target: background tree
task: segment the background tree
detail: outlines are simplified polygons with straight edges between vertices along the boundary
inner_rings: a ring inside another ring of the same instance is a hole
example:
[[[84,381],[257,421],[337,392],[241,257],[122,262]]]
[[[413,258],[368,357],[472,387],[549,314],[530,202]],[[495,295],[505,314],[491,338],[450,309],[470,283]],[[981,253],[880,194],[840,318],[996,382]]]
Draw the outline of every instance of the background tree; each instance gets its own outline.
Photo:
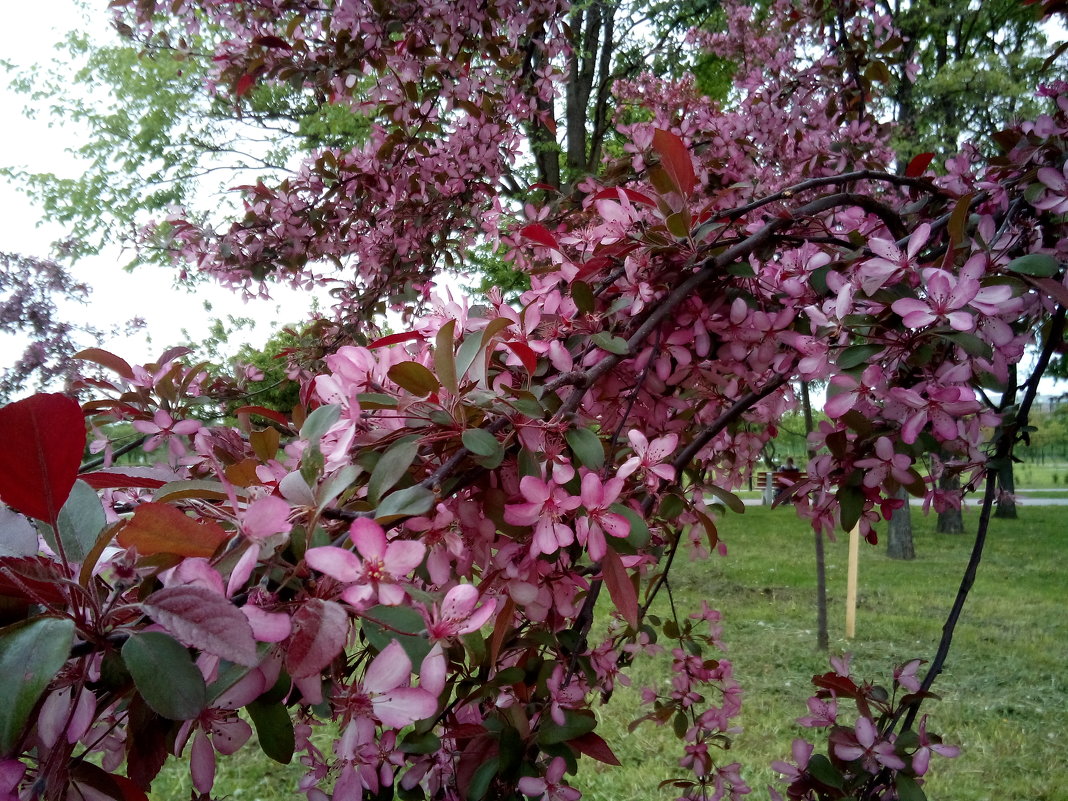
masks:
[[[1013,0],[948,0],[881,0],[879,4],[902,37],[904,54],[919,70],[903,67],[894,71],[892,92],[895,126],[893,144],[904,165],[917,154],[934,151],[941,159],[956,151],[964,141],[972,140],[990,153],[993,135],[1009,121],[1029,117],[1036,112],[1035,88],[1044,77],[1064,68],[1063,56],[1054,66],[1047,64],[1047,32],[1035,7]]]

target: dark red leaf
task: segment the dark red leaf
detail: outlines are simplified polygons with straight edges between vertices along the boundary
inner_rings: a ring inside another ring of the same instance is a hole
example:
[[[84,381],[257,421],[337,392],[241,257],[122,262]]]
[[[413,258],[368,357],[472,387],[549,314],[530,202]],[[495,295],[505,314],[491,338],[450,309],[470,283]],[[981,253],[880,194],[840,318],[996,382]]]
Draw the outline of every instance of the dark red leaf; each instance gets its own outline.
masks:
[[[251,88],[255,82],[255,76],[248,74],[244,74],[237,82],[235,86],[235,92],[240,97],[244,96]]]
[[[276,48],[288,50],[292,49],[291,45],[283,39],[277,36],[269,35],[264,35],[253,38],[253,44],[268,48]]]
[[[504,344],[518,356],[528,373],[533,375],[537,366],[537,354],[525,343],[517,341],[504,341]]]
[[[520,232],[522,236],[540,245],[559,251],[560,247],[555,237],[547,228],[540,224],[532,223],[523,227]]]
[[[134,374],[130,364],[120,357],[108,351],[97,348],[89,348],[76,353],[73,358],[95,362],[109,369],[124,378],[133,379]]]
[[[74,484],[85,445],[85,424],[78,402],[62,394],[39,394],[0,408],[0,492],[0,499],[18,511],[53,525]]]
[[[653,139],[653,147],[661,158],[661,166],[671,178],[680,193],[685,197],[689,196],[696,184],[696,178],[690,153],[680,138],[671,132],[660,129],[655,129]]]
[[[639,623],[639,610],[636,591],[628,573],[617,553],[610,546],[601,562],[604,581],[611,598],[617,609],[631,628],[637,630]]]
[[[301,678],[316,674],[329,664],[343,650],[348,638],[349,618],[343,607],[336,603],[314,598],[302,604],[292,617],[293,632],[286,649],[286,666],[292,678]]]
[[[252,629],[245,615],[223,596],[203,586],[181,585],[162,589],[148,596],[141,604],[148,615],[181,642],[239,665],[253,667],[259,662]]]
[[[151,468],[131,468],[115,467],[110,469],[77,474],[78,478],[97,490],[115,488],[136,487],[140,488],[157,489],[165,485],[168,481],[143,474],[152,470]]]
[[[368,349],[374,349],[404,342],[424,339],[423,335],[417,332],[411,331],[388,335],[375,340],[368,345]]]
[[[0,557],[0,596],[14,598],[45,606],[54,605],[65,606],[67,599],[60,582],[66,580],[67,576],[60,572],[58,563],[42,557]]]
[[[259,406],[242,406],[234,411],[234,415],[247,414],[251,414],[267,418],[289,428],[290,422],[286,416],[274,410]]]
[[[571,746],[581,753],[603,763],[615,766],[621,766],[621,763],[604,739],[594,732],[589,732],[568,741]]]
[[[931,152],[919,154],[911,159],[906,168],[905,175],[913,178],[921,176],[926,170],[934,158],[935,153]]]
[[[604,188],[593,197],[594,200],[605,199],[610,199],[615,200],[619,198],[619,193],[622,193],[632,202],[648,206],[655,207],[655,201],[644,194],[635,190],[625,187]]]

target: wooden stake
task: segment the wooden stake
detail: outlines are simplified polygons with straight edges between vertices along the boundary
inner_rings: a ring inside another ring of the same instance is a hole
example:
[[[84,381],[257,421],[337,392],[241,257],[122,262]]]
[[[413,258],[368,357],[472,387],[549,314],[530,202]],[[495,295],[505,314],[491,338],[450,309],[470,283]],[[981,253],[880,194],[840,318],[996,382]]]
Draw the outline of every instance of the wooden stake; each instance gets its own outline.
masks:
[[[847,639],[852,639],[855,635],[857,592],[859,546],[859,524],[850,532],[849,539],[847,579],[846,612],[845,635]]]

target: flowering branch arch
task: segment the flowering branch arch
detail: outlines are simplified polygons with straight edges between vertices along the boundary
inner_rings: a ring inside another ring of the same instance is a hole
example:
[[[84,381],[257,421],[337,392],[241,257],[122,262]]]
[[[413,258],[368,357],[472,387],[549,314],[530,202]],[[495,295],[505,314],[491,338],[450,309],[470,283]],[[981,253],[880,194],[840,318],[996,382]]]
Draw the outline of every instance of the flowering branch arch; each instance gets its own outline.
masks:
[[[436,298],[425,281],[445,234],[495,230],[503,208],[496,193],[517,125],[543,112],[555,75],[517,55],[533,47],[551,65],[563,12],[554,4],[473,4],[466,12],[418,3],[317,6],[283,0],[170,4],[185,26],[210,20],[233,34],[218,53],[219,83],[241,96],[253,80],[298,80],[353,104],[348,76],[374,70],[389,123],[365,149],[319,154],[279,188],[249,187],[245,219],[220,235],[175,217],[174,238],[189,259],[239,285],[276,270],[306,281],[329,281],[321,263],[358,259],[358,276],[338,293],[349,314],[381,302],[373,293],[425,298],[402,333],[356,337],[326,355],[324,371],[304,376],[302,404],[291,413],[245,405],[234,427],[195,425],[189,412],[205,391],[203,367],[186,365],[179,350],[141,367],[98,349],[82,353],[115,376],[85,382],[86,402],[42,394],[0,410],[5,441],[0,499],[28,518],[0,561],[0,588],[17,610],[0,637],[0,665],[25,665],[28,679],[0,720],[0,787],[11,796],[142,798],[169,752],[188,752],[196,792],[211,793],[216,755],[236,752],[256,729],[266,755],[308,767],[299,789],[312,799],[399,795],[404,798],[578,798],[564,778],[582,756],[615,764],[592,711],[635,659],[673,640],[671,691],[645,693],[655,723],[672,722],[683,742],[681,798],[741,797],[750,789],[719,751],[740,708],[740,689],[720,647],[719,613],[709,607],[654,628],[646,616],[681,544],[702,534],[719,547],[716,514],[743,506],[735,494],[793,399],[791,380],[828,380],[831,389],[806,476],[789,488],[789,502],[820,531],[872,527],[895,508],[900,486],[937,508],[960,500],[936,487],[939,470],[956,470],[973,485],[1009,456],[1028,407],[1007,421],[983,401],[1042,332],[1044,360],[1060,343],[1066,302],[1062,168],[1068,148],[1067,87],[1050,87],[1051,115],[1003,134],[1004,153],[986,166],[964,153],[937,177],[922,159],[895,174],[869,116],[831,104],[842,36],[866,45],[849,53],[892,53],[886,22],[861,2],[826,35],[818,9],[797,23],[749,36],[744,9],[732,6],[730,33],[706,43],[761,53],[769,75],[743,71],[741,111],[727,114],[692,89],[646,76],[618,89],[622,98],[646,106],[651,121],[629,125],[623,182],[582,181],[577,201],[537,210],[500,235],[532,282],[515,307],[492,291],[483,306]],[[854,681],[845,662],[818,678],[806,725],[830,730],[826,756],[798,743],[792,765],[780,763],[792,798],[917,797],[932,754],[954,754],[916,718],[942,662],[918,681],[916,660],[896,671],[892,692]],[[86,422],[102,436],[108,421],[131,421],[165,460],[150,469],[108,465],[79,471]],[[152,32],[154,3],[118,4],[129,31]],[[821,34],[833,45],[824,59],[803,68],[790,55]],[[335,720],[339,734],[326,754],[312,735],[321,719]],[[950,455],[925,477],[915,465],[932,451]],[[100,768],[74,757],[78,744],[101,755]],[[1001,433],[991,454],[984,450],[984,430]],[[612,619],[595,628],[598,604]]]

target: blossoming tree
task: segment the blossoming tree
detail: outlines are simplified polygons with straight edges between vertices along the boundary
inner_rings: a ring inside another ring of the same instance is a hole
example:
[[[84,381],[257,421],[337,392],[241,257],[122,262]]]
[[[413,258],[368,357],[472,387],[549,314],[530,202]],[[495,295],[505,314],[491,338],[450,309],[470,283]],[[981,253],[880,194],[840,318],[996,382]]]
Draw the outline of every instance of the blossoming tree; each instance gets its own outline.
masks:
[[[972,487],[989,475],[982,531],[938,653],[922,678],[919,660],[903,661],[888,689],[854,680],[844,660],[819,677],[804,725],[827,731],[825,754],[798,740],[791,763],[777,763],[790,798],[919,798],[932,754],[952,755],[919,713],[943,662],[980,554],[996,474],[1021,434],[1041,370],[1063,338],[1068,85],[1046,87],[1050,114],[999,134],[1002,152],[987,163],[968,150],[935,174],[922,156],[896,171],[870,104],[883,60],[895,57],[894,33],[867,2],[773,6],[758,32],[746,7],[730,4],[728,32],[692,36],[740,65],[734,110],[720,108],[684,81],[643,76],[617,86],[624,151],[565,198],[542,186],[513,221],[498,188],[521,154],[523,121],[547,123],[566,40],[566,7],[557,1],[429,4],[425,2],[116,2],[123,26],[137,36],[179,35],[209,19],[232,34],[216,54],[216,88],[239,100],[254,82],[283,81],[368,110],[377,121],[364,148],[318,153],[279,185],[243,187],[246,216],[219,233],[176,215],[168,223],[181,258],[247,289],[268,274],[336,288],[339,323],[325,330],[324,368],[302,373],[302,404],[290,412],[244,405],[234,426],[203,426],[190,413],[216,390],[178,349],[145,366],[95,348],[81,353],[113,376],[83,382],[84,401],[42,394],[0,409],[0,497],[9,507],[0,577],[8,626],[0,631],[0,663],[25,677],[0,713],[0,789],[9,797],[142,799],[169,753],[188,756],[195,791],[210,795],[216,758],[241,749],[255,728],[266,756],[307,767],[299,788],[308,798],[577,799],[569,778],[582,758],[618,762],[597,728],[596,705],[626,678],[627,665],[671,643],[671,686],[645,690],[650,724],[672,724],[683,744],[675,786],[682,798],[740,797],[750,790],[723,750],[742,696],[720,647],[719,612],[709,606],[654,623],[647,613],[681,552],[720,548],[716,516],[744,510],[736,495],[802,379],[829,381],[826,421],[812,437],[816,455],[785,496],[817,529],[873,529],[897,505],[900,486],[938,508],[961,500],[937,487],[942,471],[959,472]],[[515,306],[492,292],[482,305],[435,295],[433,273],[477,237],[499,237],[532,284]],[[107,422],[132,421],[160,462],[153,468],[127,468],[108,461]],[[992,399],[1035,338],[1042,355],[1017,409],[999,409]],[[382,335],[368,315],[389,305],[405,313],[403,330]],[[87,425],[104,467],[80,470]],[[313,736],[324,719],[337,724],[330,746]],[[371,75],[377,82],[373,97],[351,95]],[[916,465],[930,453],[947,454],[924,474]]]

